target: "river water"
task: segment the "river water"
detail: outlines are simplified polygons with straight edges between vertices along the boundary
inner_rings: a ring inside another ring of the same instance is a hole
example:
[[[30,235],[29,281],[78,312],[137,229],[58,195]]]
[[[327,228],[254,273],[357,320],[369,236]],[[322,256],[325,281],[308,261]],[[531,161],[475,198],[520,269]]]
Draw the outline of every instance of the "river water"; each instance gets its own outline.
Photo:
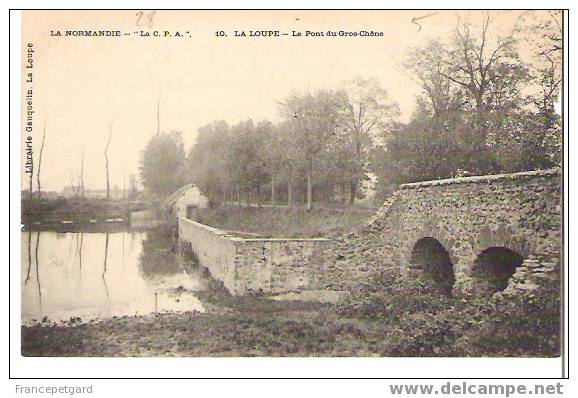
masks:
[[[178,253],[174,235],[165,228],[145,231],[95,232],[78,232],[28,231],[22,232],[22,323],[27,324],[38,322],[68,322],[72,319],[83,321],[154,313],[194,311],[205,312],[201,303],[194,294],[207,288],[201,271]]]

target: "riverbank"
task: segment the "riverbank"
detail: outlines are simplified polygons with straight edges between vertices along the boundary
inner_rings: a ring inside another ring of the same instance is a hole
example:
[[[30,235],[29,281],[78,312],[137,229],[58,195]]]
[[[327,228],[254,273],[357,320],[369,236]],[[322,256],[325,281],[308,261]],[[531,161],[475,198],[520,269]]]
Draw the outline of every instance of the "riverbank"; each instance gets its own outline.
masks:
[[[491,299],[472,301],[442,296],[416,288],[405,290],[403,295],[397,286],[378,291],[353,294],[346,302],[332,303],[289,301],[277,301],[265,296],[234,297],[216,285],[197,295],[207,310],[203,313],[162,314],[136,317],[124,317],[73,326],[42,326],[22,327],[22,355],[27,356],[382,356],[447,356],[550,357],[559,356],[559,308],[554,296],[538,301],[509,302]]]
[[[76,199],[63,197],[58,199],[37,199],[31,200],[23,198],[21,202],[21,219],[23,224],[33,224],[37,223],[46,224],[59,223],[64,221],[87,222],[93,220],[101,222],[106,220],[117,219],[128,220],[130,212],[145,209],[151,205],[139,202],[119,200],[111,200],[96,198]]]
[[[315,208],[309,211],[304,208],[272,207],[242,207],[228,206],[224,207],[202,209],[198,209],[195,216],[195,221],[220,229],[232,231],[240,231],[268,238],[273,237],[309,238],[337,236],[361,224],[372,216],[376,210],[357,207]]]

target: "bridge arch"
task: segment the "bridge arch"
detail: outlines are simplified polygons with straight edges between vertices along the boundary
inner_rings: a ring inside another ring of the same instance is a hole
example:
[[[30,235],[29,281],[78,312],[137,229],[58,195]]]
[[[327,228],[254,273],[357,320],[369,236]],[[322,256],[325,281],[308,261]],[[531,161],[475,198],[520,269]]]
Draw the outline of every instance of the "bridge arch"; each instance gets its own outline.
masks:
[[[446,295],[450,295],[454,286],[456,280],[454,272],[454,266],[448,252],[442,243],[438,240],[430,236],[426,236],[417,240],[411,252],[410,263],[411,268],[419,271],[425,278],[433,283],[433,287]]]
[[[480,252],[474,261],[471,273],[474,291],[478,295],[491,295],[507,288],[511,277],[513,276],[517,268],[521,266],[524,260],[522,254],[503,246],[492,246]]]

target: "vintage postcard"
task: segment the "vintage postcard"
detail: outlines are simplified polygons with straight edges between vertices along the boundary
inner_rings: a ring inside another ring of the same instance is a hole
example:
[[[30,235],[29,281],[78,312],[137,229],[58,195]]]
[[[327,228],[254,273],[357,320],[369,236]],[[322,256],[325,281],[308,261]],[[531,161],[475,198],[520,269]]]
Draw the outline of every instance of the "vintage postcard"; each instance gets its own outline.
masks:
[[[26,357],[439,357],[548,358],[562,361],[564,348],[563,175],[563,12],[558,10],[236,10],[165,11],[161,10],[21,11],[21,284],[21,356]]]

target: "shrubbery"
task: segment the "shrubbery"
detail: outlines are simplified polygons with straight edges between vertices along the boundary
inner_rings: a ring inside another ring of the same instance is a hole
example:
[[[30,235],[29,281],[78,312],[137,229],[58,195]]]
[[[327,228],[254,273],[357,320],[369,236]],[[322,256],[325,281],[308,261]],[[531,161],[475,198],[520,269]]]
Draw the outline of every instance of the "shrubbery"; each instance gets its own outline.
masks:
[[[382,275],[380,288],[374,291],[358,293],[337,310],[342,317],[383,321],[383,332],[389,336],[388,343],[380,347],[381,355],[390,356],[558,356],[560,348],[560,309],[558,287],[553,283],[542,286],[538,292],[509,297],[465,298],[444,296],[422,284],[417,283],[390,269]]]

